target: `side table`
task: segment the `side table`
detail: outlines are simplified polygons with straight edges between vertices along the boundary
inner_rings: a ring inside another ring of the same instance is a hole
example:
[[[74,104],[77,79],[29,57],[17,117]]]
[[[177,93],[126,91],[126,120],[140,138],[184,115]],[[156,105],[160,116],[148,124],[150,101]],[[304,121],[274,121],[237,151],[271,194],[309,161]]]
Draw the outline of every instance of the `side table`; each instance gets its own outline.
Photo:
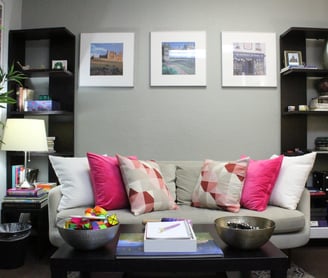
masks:
[[[45,247],[48,246],[49,241],[48,232],[49,227],[48,214],[48,202],[46,201],[39,205],[35,204],[24,203],[16,202],[2,202],[1,211],[1,222],[4,223],[14,222],[18,222],[20,217],[21,213],[30,213],[31,217],[32,225],[32,236],[33,234],[33,230],[36,231],[37,241],[37,251],[40,256],[42,256]]]

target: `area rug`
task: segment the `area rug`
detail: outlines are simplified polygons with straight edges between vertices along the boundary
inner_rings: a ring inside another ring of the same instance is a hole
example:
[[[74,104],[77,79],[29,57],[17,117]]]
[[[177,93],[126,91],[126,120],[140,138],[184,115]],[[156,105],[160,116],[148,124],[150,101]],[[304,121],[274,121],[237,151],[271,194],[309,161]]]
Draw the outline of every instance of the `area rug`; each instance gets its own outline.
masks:
[[[291,264],[291,266],[288,270],[287,274],[287,278],[315,278],[315,277],[308,273],[303,269],[294,264]],[[251,278],[270,278],[270,271],[252,271],[251,276]]]

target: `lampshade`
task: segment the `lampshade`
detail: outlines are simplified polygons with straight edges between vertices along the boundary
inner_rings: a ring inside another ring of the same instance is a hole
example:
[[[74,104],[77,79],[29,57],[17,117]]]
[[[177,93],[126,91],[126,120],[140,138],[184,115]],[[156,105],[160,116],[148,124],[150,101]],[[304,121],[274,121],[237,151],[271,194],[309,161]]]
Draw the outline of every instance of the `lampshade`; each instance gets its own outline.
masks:
[[[34,151],[39,152],[48,151],[47,139],[44,120],[36,119],[23,119],[11,118],[7,119],[4,130],[1,147],[1,150],[8,151],[17,151],[32,152]]]

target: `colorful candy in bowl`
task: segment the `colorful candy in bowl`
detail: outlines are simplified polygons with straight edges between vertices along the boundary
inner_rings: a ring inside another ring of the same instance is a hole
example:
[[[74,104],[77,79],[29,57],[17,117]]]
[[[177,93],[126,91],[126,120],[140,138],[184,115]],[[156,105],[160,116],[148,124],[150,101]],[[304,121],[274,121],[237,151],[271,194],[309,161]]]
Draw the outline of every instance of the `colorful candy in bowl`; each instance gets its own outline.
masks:
[[[104,246],[114,239],[118,231],[119,227],[119,223],[116,214],[108,215],[106,210],[96,206],[94,209],[90,208],[85,211],[85,215],[81,216],[72,216],[68,218],[63,219],[57,222],[57,226],[60,234],[65,241],[70,245],[76,249],[83,250],[93,250]]]

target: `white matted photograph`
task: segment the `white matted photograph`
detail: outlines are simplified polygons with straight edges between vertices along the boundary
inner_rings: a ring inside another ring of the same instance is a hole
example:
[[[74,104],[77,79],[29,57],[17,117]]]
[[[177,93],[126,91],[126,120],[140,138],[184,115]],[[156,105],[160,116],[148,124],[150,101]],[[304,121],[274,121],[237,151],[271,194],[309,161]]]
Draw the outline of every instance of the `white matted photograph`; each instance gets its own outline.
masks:
[[[171,32],[151,32],[151,86],[206,86],[206,31],[173,31]]]
[[[221,32],[222,48],[222,87],[277,87],[277,75],[276,46],[276,33],[247,32]]]
[[[81,33],[80,40],[80,61],[79,82],[79,86],[115,87],[134,87],[134,33]]]

